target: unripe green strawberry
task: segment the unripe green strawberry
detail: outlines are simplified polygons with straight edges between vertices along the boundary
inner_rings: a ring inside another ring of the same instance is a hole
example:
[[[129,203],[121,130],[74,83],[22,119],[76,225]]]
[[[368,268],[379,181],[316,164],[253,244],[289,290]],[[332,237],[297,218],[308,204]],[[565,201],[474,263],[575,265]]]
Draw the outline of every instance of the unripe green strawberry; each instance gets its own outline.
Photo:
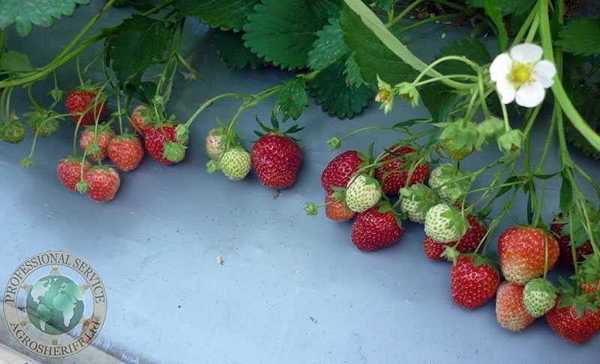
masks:
[[[460,119],[447,125],[444,129],[439,138],[442,145],[450,157],[455,160],[461,160],[468,156],[478,149],[482,143],[476,124],[466,119]]]
[[[37,135],[41,137],[45,137],[49,136],[53,134],[58,130],[60,118],[59,114],[51,110],[36,110],[26,114],[26,120],[28,124],[31,128],[34,134],[37,133]]]
[[[376,179],[367,175],[362,174],[349,181],[346,191],[346,204],[351,211],[358,212],[363,212],[376,205],[382,197],[381,187]]]
[[[442,164],[433,170],[430,175],[429,184],[439,195],[441,198],[450,202],[455,202],[466,194],[469,186],[469,180],[466,176],[466,174],[451,164]]]
[[[244,179],[251,169],[251,161],[249,153],[241,147],[234,147],[224,153],[219,162],[219,165],[223,174],[229,178],[230,180],[237,181]]]
[[[224,151],[225,147],[225,137],[223,128],[214,128],[209,131],[205,141],[206,152],[211,160],[219,160]]]
[[[412,221],[418,223],[424,223],[427,211],[439,202],[439,197],[427,186],[423,184],[416,184],[400,189],[400,206],[402,211],[407,214],[408,218]]]
[[[441,243],[449,243],[461,239],[467,230],[468,224],[466,219],[460,211],[444,203],[441,203],[431,208],[426,214],[424,230],[425,230],[425,235]]]
[[[14,116],[11,116],[6,122],[0,123],[0,140],[10,143],[14,143],[15,144],[20,142],[24,139],[25,135],[25,129],[21,122]]]
[[[555,287],[547,280],[543,278],[537,278],[530,281],[525,285],[523,299],[524,305],[530,315],[537,318],[542,316],[552,309],[555,305],[557,296]]]

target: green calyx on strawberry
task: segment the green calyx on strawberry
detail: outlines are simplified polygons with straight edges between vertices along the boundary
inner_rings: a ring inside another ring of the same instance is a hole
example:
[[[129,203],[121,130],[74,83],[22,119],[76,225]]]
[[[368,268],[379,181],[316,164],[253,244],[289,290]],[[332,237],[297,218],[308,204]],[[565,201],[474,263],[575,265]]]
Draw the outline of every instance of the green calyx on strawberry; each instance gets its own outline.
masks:
[[[470,183],[470,179],[467,174],[451,164],[447,163],[439,166],[432,171],[429,180],[429,184],[438,194],[442,199],[452,203],[465,196],[468,191]]]
[[[187,147],[179,142],[166,142],[164,146],[164,158],[169,161],[175,163],[179,163],[185,158],[186,152]]]
[[[26,121],[31,128],[34,134],[36,134],[41,137],[47,137],[53,134],[58,130],[60,122],[63,118],[56,112],[52,110],[42,109],[37,109],[26,114]]]
[[[365,174],[359,174],[351,179],[346,189],[345,196],[345,200],[346,204],[351,211],[358,212],[363,212],[373,207],[380,201],[382,194],[381,186],[377,180],[369,175]]]
[[[525,135],[521,130],[517,129],[512,129],[505,132],[497,137],[497,142],[499,150],[503,153],[505,158],[508,160],[513,160],[519,157],[525,140]]]
[[[3,122],[0,122],[0,140],[6,142],[15,144],[20,142],[24,139],[25,135],[25,128],[14,114],[9,117],[9,119]]]
[[[475,151],[480,149],[485,140],[480,135],[477,125],[470,120],[460,119],[459,120],[446,124],[440,136],[440,140],[441,144],[449,156],[453,159],[459,161],[470,155]]]
[[[467,220],[459,210],[444,203],[440,203],[430,208],[426,215],[425,222],[425,234],[435,240],[441,243],[448,243],[456,241],[462,238],[469,226]]]
[[[424,184],[414,184],[400,189],[400,205],[401,209],[408,217],[412,221],[418,223],[424,223],[426,214],[429,209],[440,202],[439,198],[433,190]]]
[[[269,188],[278,189],[285,189],[291,187],[296,181],[303,162],[304,155],[302,150],[297,143],[299,141],[291,135],[304,129],[297,125],[293,125],[284,131],[281,130],[279,121],[274,111],[271,118],[271,126],[267,126],[257,118],[257,122],[263,130],[254,132],[260,137],[252,147],[251,154],[252,165],[255,173],[261,184]]]
[[[537,278],[528,282],[525,286],[523,294],[523,303],[530,315],[536,318],[543,316],[555,306],[557,295],[555,287],[547,279],[541,278]]]
[[[249,153],[241,146],[236,146],[224,152],[218,163],[218,166],[222,173],[228,178],[233,181],[238,181],[244,179],[250,171],[251,167],[251,158]]]

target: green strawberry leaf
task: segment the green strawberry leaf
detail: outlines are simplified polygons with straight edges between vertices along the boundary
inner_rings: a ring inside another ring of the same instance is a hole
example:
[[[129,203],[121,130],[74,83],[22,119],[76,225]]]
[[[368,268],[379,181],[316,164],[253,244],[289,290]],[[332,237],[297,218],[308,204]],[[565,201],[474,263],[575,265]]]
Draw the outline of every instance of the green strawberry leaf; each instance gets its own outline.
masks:
[[[109,63],[121,83],[140,78],[141,74],[151,65],[163,62],[169,50],[173,33],[170,28],[168,23],[155,19],[138,15],[135,15],[123,21],[106,40],[106,45],[107,63]]]
[[[322,109],[329,114],[341,118],[350,118],[361,113],[369,104],[374,96],[374,92],[364,85],[357,88],[347,86],[344,74],[345,67],[343,62],[337,62],[320,72],[313,80],[308,83],[309,91],[319,105],[321,105]]]
[[[349,49],[344,42],[342,30],[338,18],[329,19],[329,23],[321,30],[316,33],[318,37],[308,55],[308,66],[314,70],[321,70],[326,68],[348,53]]]
[[[559,202],[560,209],[563,211],[568,211],[572,205],[573,199],[573,191],[570,179],[563,174],[563,179],[562,184],[560,189]]]
[[[260,0],[176,0],[174,5],[182,14],[190,16],[197,16],[202,21],[211,27],[223,30],[229,30],[240,31],[246,22],[247,15],[252,12],[254,6],[260,2]]]
[[[14,51],[8,51],[4,53],[0,53],[0,70],[5,71],[9,73],[25,72],[33,70],[33,68],[30,62],[28,55],[26,54]]]
[[[266,0],[257,5],[254,12],[248,16],[248,21],[244,28],[246,32],[243,37],[247,46],[255,53],[270,62],[285,69],[294,69],[306,67],[308,63],[308,54],[317,38],[316,32],[326,24],[328,19],[336,14],[338,5],[336,0]]]
[[[600,54],[600,19],[596,18],[584,18],[571,21],[561,29],[557,43],[561,47],[567,52],[578,55],[595,55]]]
[[[255,69],[264,65],[264,62],[247,48],[244,45],[241,34],[227,31],[220,31],[216,30],[211,32],[211,37],[217,49],[217,53],[220,59],[231,69],[238,70],[248,68]]]
[[[39,26],[48,27],[52,25],[56,19],[66,16],[72,15],[77,5],[89,4],[89,0],[40,0],[34,1],[12,0],[2,0],[0,3],[0,29],[4,29],[14,23],[17,31],[21,36],[25,36],[29,34],[34,24]]]
[[[281,111],[286,119],[291,118],[295,120],[299,118],[308,104],[308,99],[305,88],[306,88],[306,81],[302,78],[294,78],[284,84],[283,88],[279,92],[276,104],[276,108]]]
[[[359,67],[363,78],[368,83],[375,88],[377,84],[377,76],[390,84],[394,84],[406,81],[412,81],[417,75],[416,71],[411,67],[402,61],[383,44],[363,22],[360,17],[346,6],[344,6],[341,13],[340,23],[344,36],[344,41],[353,53],[353,58]]]

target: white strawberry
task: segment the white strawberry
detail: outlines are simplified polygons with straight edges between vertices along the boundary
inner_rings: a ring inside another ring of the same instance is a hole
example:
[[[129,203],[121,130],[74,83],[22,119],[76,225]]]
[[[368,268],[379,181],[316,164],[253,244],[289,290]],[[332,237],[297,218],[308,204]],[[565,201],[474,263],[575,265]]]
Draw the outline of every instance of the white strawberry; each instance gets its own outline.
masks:
[[[439,166],[430,173],[429,184],[439,195],[443,199],[450,202],[455,202],[466,194],[469,186],[469,179],[466,174],[451,164],[447,163]]]
[[[458,241],[465,233],[468,227],[467,221],[460,211],[444,203],[440,203],[432,207],[426,214],[424,230],[425,230],[425,235],[435,240],[440,243],[448,243]]]
[[[418,223],[424,223],[427,211],[439,202],[439,198],[432,189],[423,184],[415,184],[401,189],[400,190],[400,205],[401,209],[408,217],[412,221]]]
[[[350,180],[346,190],[346,204],[351,211],[358,212],[363,212],[376,205],[382,197],[382,192],[378,181],[374,178],[367,175],[361,174]]]
[[[219,160],[224,151],[225,147],[225,141],[224,132],[223,128],[212,128],[209,132],[206,138],[205,143],[206,151],[210,159],[215,160]]]

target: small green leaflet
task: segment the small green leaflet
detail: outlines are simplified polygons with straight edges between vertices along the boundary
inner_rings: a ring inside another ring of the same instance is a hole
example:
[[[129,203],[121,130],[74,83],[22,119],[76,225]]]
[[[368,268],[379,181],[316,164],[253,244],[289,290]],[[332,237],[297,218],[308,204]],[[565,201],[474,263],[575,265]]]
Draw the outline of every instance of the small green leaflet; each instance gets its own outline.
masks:
[[[340,26],[339,19],[335,18],[329,20],[329,24],[325,25],[323,29],[317,32],[317,39],[314,43],[313,47],[308,54],[309,59],[308,64],[313,70],[321,70],[329,66],[348,53],[349,49],[344,42],[342,30]]]
[[[595,55],[600,54],[600,19],[596,18],[590,18],[586,19],[578,19],[571,21],[561,29],[557,43],[560,46],[567,52],[579,55]]]
[[[260,0],[176,0],[174,6],[181,12],[186,15],[197,16],[205,23],[214,28],[218,28],[224,30],[229,30],[240,31],[245,24],[247,15],[252,12],[252,10],[256,4],[260,3]]]
[[[345,69],[344,71],[346,79],[346,85],[353,87],[359,87],[368,83],[363,79],[360,68],[355,59],[353,54],[346,59],[345,65]]]
[[[310,93],[326,113],[341,118],[350,118],[362,112],[369,104],[374,97],[374,93],[371,89],[364,85],[357,88],[347,86],[344,73],[345,67],[344,62],[338,61],[321,72],[312,80],[308,84]]]
[[[377,85],[377,75],[387,82],[393,84],[405,81],[411,81],[415,78],[417,74],[415,70],[401,60],[381,42],[373,32],[365,26],[360,17],[353,11],[346,7],[344,7],[341,13],[341,18],[340,22],[344,35],[344,40],[347,46],[354,52],[353,57],[361,72],[360,72],[365,81],[374,87]]]
[[[228,31],[224,31],[212,30],[210,36],[213,41],[220,59],[231,69],[239,69],[250,68],[255,69],[263,65],[264,63],[261,59],[244,46],[241,34]]]
[[[0,0],[0,29],[4,29],[14,23],[17,31],[21,36],[25,36],[30,33],[33,24],[40,26],[48,27],[52,25],[55,20],[65,16],[72,15],[75,9],[76,5],[88,4],[90,0],[40,0],[34,1],[12,0]]]
[[[336,1],[330,0],[265,0],[255,7],[255,12],[248,16],[248,21],[244,28],[245,32],[243,38],[247,47],[261,57],[272,63],[285,69],[294,69],[306,67],[308,63],[308,54],[317,38],[316,32],[324,26],[336,7]]]
[[[106,48],[107,58],[119,81],[123,83],[139,76],[152,64],[161,63],[165,58],[170,46],[173,33],[166,23],[161,20],[135,15],[125,20],[113,30],[114,31],[107,40]]]
[[[276,104],[277,109],[282,112],[286,119],[291,118],[295,120],[301,116],[308,103],[308,99],[305,88],[306,84],[304,78],[294,78],[284,84],[282,88],[279,92]]]
[[[496,27],[498,38],[498,42],[501,50],[507,49],[508,45],[508,35],[504,21],[502,9],[499,4],[496,0],[484,0],[484,6],[485,12],[491,20],[492,20]]]
[[[562,175],[563,181],[560,190],[560,200],[559,204],[562,211],[569,211],[572,205],[573,201],[573,192],[571,182],[567,175],[564,172]]]
[[[21,72],[25,72],[33,70],[33,68],[31,64],[27,54],[22,53],[14,51],[8,51],[4,53],[0,53],[0,70],[5,71],[11,73]]]

